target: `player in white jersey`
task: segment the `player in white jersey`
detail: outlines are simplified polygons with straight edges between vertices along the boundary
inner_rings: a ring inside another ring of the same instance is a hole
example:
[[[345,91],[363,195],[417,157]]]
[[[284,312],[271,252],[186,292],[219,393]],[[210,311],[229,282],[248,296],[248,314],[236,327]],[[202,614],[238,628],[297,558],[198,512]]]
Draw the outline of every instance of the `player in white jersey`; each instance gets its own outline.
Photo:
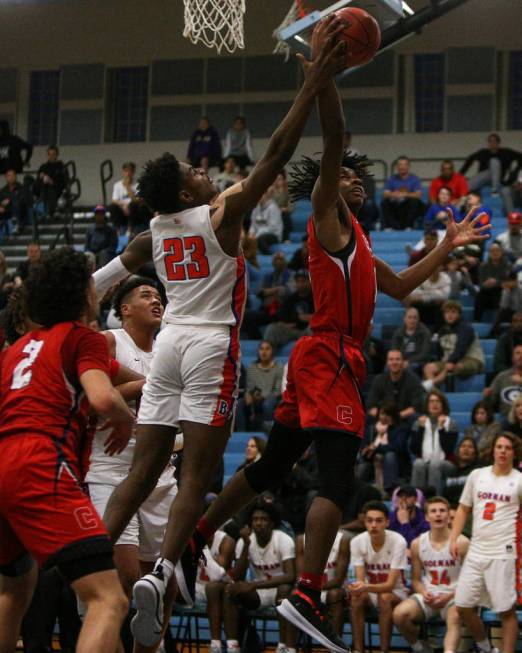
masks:
[[[119,286],[113,298],[113,305],[116,315],[122,322],[122,328],[104,332],[111,357],[140,376],[142,382],[135,382],[126,390],[139,398],[144,380],[149,371],[153,356],[154,338],[162,322],[163,308],[160,294],[150,280],[142,277],[133,277]],[[114,560],[125,592],[130,597],[133,585],[143,573],[149,572],[159,554],[168,518],[170,506],[177,492],[177,486],[172,465],[168,464],[160,477],[157,485],[133,517],[115,544]],[[111,428],[96,430],[93,440],[86,479],[91,499],[99,514],[103,515],[111,493],[128,476],[135,444],[135,437],[131,438],[123,451],[115,452],[115,444],[110,442]],[[137,413],[137,400],[131,400],[128,405]],[[138,643],[136,650],[141,650]]]
[[[336,535],[324,572],[324,582],[322,586],[321,601],[327,606],[335,629],[339,636],[342,635],[344,620],[344,609],[346,602],[345,591],[343,587],[346,577],[350,560],[350,541],[348,537],[343,531],[339,531]],[[296,537],[296,567],[298,577],[302,570],[304,561],[305,534]]]
[[[356,581],[348,586],[351,599],[351,613],[353,640],[352,651],[361,653],[365,650],[364,643],[365,612],[368,607],[378,607],[379,615],[380,646],[382,652],[388,653],[389,649],[393,622],[392,618],[393,608],[402,600],[406,598],[408,593],[404,583],[404,571],[407,566],[407,542],[400,534],[387,530],[389,513],[385,504],[380,501],[369,501],[363,508],[366,531],[353,538],[350,543],[351,564],[354,566]]]
[[[281,519],[273,505],[261,499],[250,508],[249,527],[241,530],[242,539],[238,541],[236,548],[236,561],[233,575],[235,582],[226,586],[223,606],[224,612],[224,626],[227,639],[227,653],[239,653],[238,632],[238,606],[253,610],[262,607],[274,606],[291,593],[295,578],[295,543],[291,537],[277,528]],[[296,632],[294,628],[287,629],[287,622],[279,616],[280,634],[278,650],[289,648],[295,653]],[[248,569],[250,569],[252,581],[244,581]]]
[[[151,221],[151,232],[138,235],[121,256],[95,274],[98,292],[153,259],[158,276],[162,279],[171,308],[166,312],[167,325],[158,338],[156,354],[144,390],[138,421],[137,444],[130,474],[114,492],[108,504],[104,518],[113,540],[117,539],[132,516],[154,487],[170,455],[177,425],[181,425],[185,440],[183,464],[177,498],[173,503],[160,559],[151,575],[136,585],[135,596],[139,612],[144,612],[143,628],[134,634],[145,644],[154,644],[159,638],[156,615],[162,613],[163,594],[175,568],[180,590],[188,604],[194,600],[196,562],[188,550],[182,565],[177,564],[200,517],[204,498],[215,468],[222,455],[230,433],[239,373],[239,332],[245,298],[245,265],[240,246],[243,218],[258,202],[294,153],[318,92],[346,65],[345,45],[337,42],[337,35],[344,26],[334,17],[327,22],[318,56],[310,64],[303,61],[304,83],[289,112],[273,135],[267,149],[246,180],[220,193],[206,172],[192,167],[167,154],[147,164],[138,181],[139,195],[158,216]],[[214,533],[203,529],[203,539],[208,539]]]
[[[221,630],[223,618],[223,594],[226,584],[232,580],[229,574],[234,557],[236,544],[235,540],[222,530],[218,530],[214,535],[209,547],[203,548],[204,560],[200,560],[196,584],[196,602],[205,603],[208,618],[211,640],[209,649],[211,653],[221,653]]]
[[[463,621],[467,626],[481,652],[489,653],[491,645],[486,635],[485,627],[477,612],[477,606],[489,607],[499,614],[502,625],[502,653],[513,653],[518,635],[517,615],[515,609],[517,594],[516,561],[519,547],[520,509],[522,498],[522,474],[516,469],[522,452],[518,438],[510,433],[502,433],[495,436],[492,443],[492,453],[493,465],[472,471],[465,484],[453,523],[451,539],[451,549],[453,556],[458,557],[457,538],[462,532],[468,516],[472,511],[473,521],[471,543],[460,574],[455,600]]]
[[[412,586],[415,593],[396,607],[393,614],[394,623],[416,653],[432,653],[432,649],[427,642],[419,639],[419,624],[439,616],[446,622],[447,629],[444,641],[444,653],[456,653],[459,647],[461,619],[454,602],[454,597],[462,561],[467,553],[469,541],[463,534],[457,539],[459,556],[455,560],[450,551],[450,504],[445,498],[436,496],[427,500],[424,506],[427,520],[430,525],[430,530],[422,534],[411,543],[412,575]]]

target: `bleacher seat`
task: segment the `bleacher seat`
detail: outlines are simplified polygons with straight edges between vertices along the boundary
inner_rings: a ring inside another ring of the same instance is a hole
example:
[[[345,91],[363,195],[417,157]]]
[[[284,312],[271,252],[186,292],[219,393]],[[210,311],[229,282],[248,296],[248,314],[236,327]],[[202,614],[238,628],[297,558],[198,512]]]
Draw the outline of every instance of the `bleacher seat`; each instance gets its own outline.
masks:
[[[494,339],[481,339],[480,342],[483,351],[486,356],[489,355],[494,355],[495,350],[497,341]]]
[[[230,453],[226,453],[224,456],[224,475],[230,476],[234,474],[238,466],[244,462],[245,459],[244,448],[242,452]]]
[[[458,426],[461,433],[463,433],[467,427],[471,424],[471,411],[455,411],[451,410],[450,418],[454,420]]]
[[[479,392],[451,392],[446,395],[450,405],[451,412],[467,412],[469,415],[474,404],[478,401],[482,399],[482,394]]]
[[[243,358],[252,356],[257,357],[260,340],[241,340],[241,350]]]
[[[455,377],[455,392],[461,393],[462,392],[482,392],[486,385],[486,381],[485,374],[478,374],[466,379]]]

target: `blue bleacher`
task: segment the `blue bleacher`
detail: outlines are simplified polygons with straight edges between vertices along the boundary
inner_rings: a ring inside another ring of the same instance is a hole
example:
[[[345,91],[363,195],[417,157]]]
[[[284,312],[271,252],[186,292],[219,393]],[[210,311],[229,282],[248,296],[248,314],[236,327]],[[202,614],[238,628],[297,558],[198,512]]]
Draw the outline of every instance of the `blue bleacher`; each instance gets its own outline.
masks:
[[[473,393],[478,392],[482,392],[485,387],[486,387],[485,374],[478,374],[466,379],[455,377],[455,391],[459,393],[464,392],[469,392]]]
[[[483,398],[482,393],[480,392],[453,392],[446,395],[450,405],[451,413],[467,412],[468,416],[468,424],[469,422],[469,414],[472,407],[475,403]]]

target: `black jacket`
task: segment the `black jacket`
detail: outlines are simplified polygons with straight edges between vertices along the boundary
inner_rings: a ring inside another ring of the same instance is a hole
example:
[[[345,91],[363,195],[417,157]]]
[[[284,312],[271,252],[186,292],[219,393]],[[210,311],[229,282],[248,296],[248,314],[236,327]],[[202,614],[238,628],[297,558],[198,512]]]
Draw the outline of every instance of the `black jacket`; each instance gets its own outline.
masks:
[[[0,120],[0,174],[4,174],[8,169],[13,169],[18,173],[22,172],[24,164],[29,164],[33,150],[33,146],[20,138],[10,133],[9,123],[4,120]],[[25,159],[22,159],[21,153],[25,149]]]
[[[515,181],[518,169],[522,166],[522,153],[516,151],[509,148],[499,148],[494,153],[488,148],[483,148],[471,154],[465,161],[460,170],[461,174],[465,174],[474,162],[477,161],[479,165],[479,172],[484,171],[488,169],[491,158],[498,158],[501,166],[501,180],[504,185],[511,185]],[[512,170],[509,169],[514,160],[518,165]]]
[[[443,429],[438,429],[440,442],[441,447],[447,459],[452,457],[454,453],[458,437],[458,428],[451,428],[451,419],[450,422],[450,430]],[[422,447],[425,428],[416,422],[413,427],[410,439],[410,449],[413,455],[417,458],[422,458]]]

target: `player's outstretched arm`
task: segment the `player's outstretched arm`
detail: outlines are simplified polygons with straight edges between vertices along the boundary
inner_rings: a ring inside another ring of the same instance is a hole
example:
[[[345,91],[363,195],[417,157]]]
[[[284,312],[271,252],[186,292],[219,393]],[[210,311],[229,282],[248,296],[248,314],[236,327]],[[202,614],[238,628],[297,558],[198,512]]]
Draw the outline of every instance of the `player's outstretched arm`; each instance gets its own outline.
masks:
[[[142,266],[152,260],[152,237],[150,229],[137,235],[129,244],[123,253],[98,270],[93,275],[98,298],[103,297],[108,290],[115,284],[125,279],[130,274],[137,272]]]
[[[242,190],[234,189],[218,198],[216,208],[225,198],[223,221],[242,219],[246,212],[254,208],[263,194],[274,181],[277,175],[290,160],[294,153],[306,124],[317,93],[338,73],[346,66],[345,46],[337,41],[337,36],[344,26],[333,13],[319,24],[317,30],[317,40],[321,47],[318,55],[312,62],[307,62],[302,56],[298,55],[304,70],[304,82],[291,108],[271,138],[266,152],[258,162],[248,177],[242,184]]]
[[[406,297],[416,288],[433,274],[436,269],[445,262],[448,256],[455,248],[487,239],[489,235],[485,232],[490,228],[490,224],[480,226],[480,221],[487,216],[482,213],[472,219],[472,210],[467,215],[460,223],[456,223],[449,209],[446,236],[438,246],[416,264],[398,273],[394,272],[390,266],[375,256],[377,279],[379,290],[397,299],[402,300]]]

